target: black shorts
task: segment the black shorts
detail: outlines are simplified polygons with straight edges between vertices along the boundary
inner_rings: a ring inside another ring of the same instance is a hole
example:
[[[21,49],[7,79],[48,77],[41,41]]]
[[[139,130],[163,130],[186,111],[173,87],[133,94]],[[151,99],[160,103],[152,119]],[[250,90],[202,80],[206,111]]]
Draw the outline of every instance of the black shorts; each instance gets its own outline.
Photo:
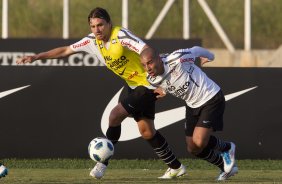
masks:
[[[186,136],[192,136],[195,128],[196,126],[199,127],[212,128],[214,132],[215,131],[222,131],[223,127],[223,116],[225,108],[225,99],[222,91],[220,90],[214,97],[198,108],[191,108],[187,106],[186,107],[186,117],[185,132]]]
[[[128,87],[128,96],[124,99],[121,102],[122,106],[125,108],[128,113],[132,115],[136,122],[137,121],[138,121],[143,117],[154,120],[155,116],[155,107],[156,95],[153,91],[152,89],[149,89],[143,86],[139,86],[134,89],[132,89]]]

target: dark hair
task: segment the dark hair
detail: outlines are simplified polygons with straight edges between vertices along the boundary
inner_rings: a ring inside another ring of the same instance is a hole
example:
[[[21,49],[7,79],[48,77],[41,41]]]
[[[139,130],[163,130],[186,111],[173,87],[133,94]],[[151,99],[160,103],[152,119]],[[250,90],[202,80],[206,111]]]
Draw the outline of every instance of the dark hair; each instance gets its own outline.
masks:
[[[88,16],[88,23],[89,23],[91,18],[97,18],[104,19],[107,23],[111,22],[111,19],[108,13],[105,9],[98,7],[94,8],[96,9],[91,10],[91,11]]]
[[[149,56],[154,59],[156,59],[159,55],[157,51],[153,48],[152,47],[148,47],[146,48],[141,52],[140,57],[141,58]]]

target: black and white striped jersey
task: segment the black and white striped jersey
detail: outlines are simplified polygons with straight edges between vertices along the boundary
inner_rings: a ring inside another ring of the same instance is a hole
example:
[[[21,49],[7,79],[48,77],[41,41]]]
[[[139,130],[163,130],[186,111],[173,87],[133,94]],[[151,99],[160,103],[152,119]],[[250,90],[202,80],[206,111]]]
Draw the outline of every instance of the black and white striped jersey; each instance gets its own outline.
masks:
[[[168,55],[164,55],[161,59],[163,63],[165,69],[163,74],[158,76],[154,77],[147,75],[147,80],[154,86],[163,88],[167,92],[173,95],[186,101],[187,105],[192,108],[196,108],[201,106],[213,97],[221,88],[213,81],[197,66],[194,63],[197,57],[203,57],[208,58],[211,62],[214,58],[214,55],[207,50],[201,47],[196,46],[191,48],[178,50]]]

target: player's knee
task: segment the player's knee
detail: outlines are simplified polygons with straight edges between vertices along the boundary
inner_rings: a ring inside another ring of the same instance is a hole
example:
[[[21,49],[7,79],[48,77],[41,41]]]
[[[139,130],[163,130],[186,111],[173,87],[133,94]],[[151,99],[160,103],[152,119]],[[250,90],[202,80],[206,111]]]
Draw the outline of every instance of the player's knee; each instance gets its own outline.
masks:
[[[139,119],[138,123],[137,121],[139,131],[142,137],[142,138],[147,139],[152,139],[154,136],[156,132],[155,128],[154,127],[154,121],[151,119],[146,118],[142,117],[144,118]]]
[[[187,150],[190,154],[195,155],[197,155],[198,151],[199,153],[199,148],[195,145],[187,145]]]
[[[201,142],[194,142],[193,140],[193,143],[187,144],[187,151],[193,155],[197,155],[205,148],[201,146],[203,145],[199,143]]]
[[[197,138],[198,137],[194,138],[193,136],[193,142],[197,148],[201,150],[205,148],[207,144],[207,141],[205,139]]]
[[[141,135],[143,139],[147,139],[145,140],[153,138],[154,134],[155,136],[155,131],[153,130],[147,129],[143,128],[145,129],[139,129]]]

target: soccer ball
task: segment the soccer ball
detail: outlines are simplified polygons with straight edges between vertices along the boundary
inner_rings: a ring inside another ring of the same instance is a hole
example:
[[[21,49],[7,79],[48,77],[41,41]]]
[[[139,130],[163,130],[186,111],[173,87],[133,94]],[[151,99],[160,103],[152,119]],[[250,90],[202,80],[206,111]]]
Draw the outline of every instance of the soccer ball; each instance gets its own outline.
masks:
[[[90,142],[88,147],[88,151],[90,158],[96,162],[102,162],[102,163],[107,161],[113,156],[114,152],[114,147],[111,141],[106,138],[98,137],[97,137]]]

